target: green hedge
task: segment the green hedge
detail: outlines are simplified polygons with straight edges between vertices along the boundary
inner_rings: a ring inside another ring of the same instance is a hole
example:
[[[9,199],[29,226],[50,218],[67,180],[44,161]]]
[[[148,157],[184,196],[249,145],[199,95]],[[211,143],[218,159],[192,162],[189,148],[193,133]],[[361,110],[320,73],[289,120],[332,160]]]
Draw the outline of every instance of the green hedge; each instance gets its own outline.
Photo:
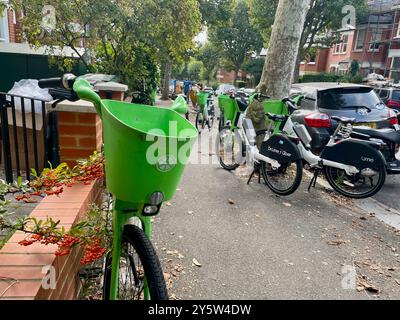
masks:
[[[317,82],[339,82],[337,81],[344,82],[348,82],[347,78],[344,76],[331,73],[319,73],[317,74],[307,74],[303,75],[300,79],[300,83]]]

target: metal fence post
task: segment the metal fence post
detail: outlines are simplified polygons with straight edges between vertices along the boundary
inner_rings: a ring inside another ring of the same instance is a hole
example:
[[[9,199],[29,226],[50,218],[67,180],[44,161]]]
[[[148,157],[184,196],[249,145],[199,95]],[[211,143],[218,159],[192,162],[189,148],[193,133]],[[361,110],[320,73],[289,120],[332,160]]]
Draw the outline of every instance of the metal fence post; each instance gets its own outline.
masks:
[[[2,147],[3,151],[3,161],[6,181],[9,183],[12,183],[14,179],[13,178],[12,160],[11,155],[10,141],[8,119],[8,103],[5,95],[0,95],[0,106],[1,128]]]

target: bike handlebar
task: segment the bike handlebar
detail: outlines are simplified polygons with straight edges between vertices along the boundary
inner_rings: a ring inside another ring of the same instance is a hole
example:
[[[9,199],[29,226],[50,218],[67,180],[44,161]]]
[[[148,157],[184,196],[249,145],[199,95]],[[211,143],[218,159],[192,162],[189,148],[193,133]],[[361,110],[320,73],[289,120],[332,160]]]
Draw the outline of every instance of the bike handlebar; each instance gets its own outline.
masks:
[[[72,90],[74,82],[76,78],[77,77],[72,74],[66,74],[61,77],[52,78],[39,80],[39,87],[43,89],[63,88],[68,90]]]

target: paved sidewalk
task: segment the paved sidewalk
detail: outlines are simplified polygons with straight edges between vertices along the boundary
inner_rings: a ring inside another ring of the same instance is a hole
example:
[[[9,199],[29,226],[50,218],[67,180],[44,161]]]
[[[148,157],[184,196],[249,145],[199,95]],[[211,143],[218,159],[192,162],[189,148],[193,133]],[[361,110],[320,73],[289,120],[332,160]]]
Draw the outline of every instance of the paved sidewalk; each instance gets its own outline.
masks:
[[[332,197],[319,189],[307,192],[307,177],[298,193],[288,198],[275,197],[265,186],[256,184],[256,178],[250,186],[246,186],[246,178],[224,171],[216,165],[189,165],[174,200],[165,205],[154,226],[154,240],[170,285],[171,298],[184,299],[382,299],[400,299],[400,233],[367,213],[355,208],[351,202],[338,197]],[[378,295],[368,291],[357,291],[355,287],[361,283],[371,285],[371,291],[380,290]]]

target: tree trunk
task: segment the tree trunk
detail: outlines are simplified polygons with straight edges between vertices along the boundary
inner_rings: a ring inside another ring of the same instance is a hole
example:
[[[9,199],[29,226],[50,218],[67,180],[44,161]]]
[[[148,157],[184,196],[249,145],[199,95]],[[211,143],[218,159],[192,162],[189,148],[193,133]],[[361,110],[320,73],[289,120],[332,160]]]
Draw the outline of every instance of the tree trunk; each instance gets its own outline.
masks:
[[[161,99],[164,100],[169,100],[169,84],[171,76],[172,69],[172,65],[170,61],[168,60],[167,60],[164,66],[164,70],[163,87],[162,95]]]
[[[296,63],[294,72],[293,76],[292,83],[298,83],[300,78],[300,68],[302,60],[302,53],[300,49],[299,51],[296,59]]]
[[[263,74],[259,88],[263,91],[267,90],[269,95],[275,99],[283,99],[289,95],[298,55],[300,43],[305,21],[309,8],[311,0],[291,1],[293,0],[280,0],[278,6],[271,38]]]
[[[235,69],[234,72],[234,85],[236,88],[237,84],[237,79],[239,71]]]

